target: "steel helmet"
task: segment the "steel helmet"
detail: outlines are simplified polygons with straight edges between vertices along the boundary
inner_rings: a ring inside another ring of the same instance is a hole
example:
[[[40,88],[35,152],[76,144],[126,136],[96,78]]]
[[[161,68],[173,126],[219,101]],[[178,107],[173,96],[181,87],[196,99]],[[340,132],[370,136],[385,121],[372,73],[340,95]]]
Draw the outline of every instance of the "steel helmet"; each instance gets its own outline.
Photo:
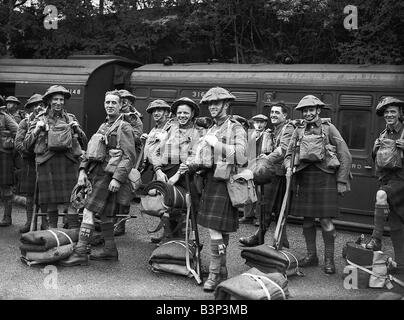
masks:
[[[233,101],[237,98],[233,95],[227,90],[223,88],[219,87],[212,87],[214,88],[209,89],[203,96],[200,102],[201,104],[208,103],[212,101],[228,100]]]
[[[306,107],[311,106],[318,106],[322,108],[325,107],[325,104],[319,99],[313,95],[306,95],[301,99],[295,109],[296,110],[301,110]]]
[[[14,96],[8,96],[5,101],[8,102],[13,102],[19,104],[17,105],[21,104],[21,101],[17,98]]]
[[[398,99],[394,97],[388,96],[390,97],[385,97],[381,100],[380,101],[376,107],[376,114],[379,116],[383,116],[385,110],[388,106],[393,105],[400,107],[404,107],[404,101]]]
[[[171,109],[171,108],[164,100],[158,99],[151,102],[146,109],[146,112],[151,113],[153,112],[153,110],[158,108],[167,109],[169,112]]]
[[[72,205],[76,210],[80,209],[84,207],[86,203],[86,199],[88,195],[92,192],[92,186],[88,179],[86,185],[80,187],[77,183],[74,187],[72,191],[70,200]]]
[[[33,94],[28,100],[24,106],[24,108],[29,108],[31,104],[37,103],[39,102],[43,102],[42,97],[42,95],[38,94]]]
[[[58,93],[60,93],[64,95],[65,99],[69,99],[71,96],[70,92],[67,89],[60,85],[54,85],[50,87],[49,87],[46,92],[42,97],[42,98],[44,101],[50,98],[53,94]]]
[[[133,103],[136,99],[136,97],[131,93],[127,90],[121,89],[123,90],[119,90],[119,92],[121,96],[121,98],[127,98],[133,101]]]
[[[178,106],[183,104],[187,105],[192,108],[192,109],[194,112],[194,117],[197,117],[199,114],[199,106],[191,99],[186,97],[182,97],[173,102],[173,103],[171,106],[171,110],[172,114],[176,114],[178,107]]]

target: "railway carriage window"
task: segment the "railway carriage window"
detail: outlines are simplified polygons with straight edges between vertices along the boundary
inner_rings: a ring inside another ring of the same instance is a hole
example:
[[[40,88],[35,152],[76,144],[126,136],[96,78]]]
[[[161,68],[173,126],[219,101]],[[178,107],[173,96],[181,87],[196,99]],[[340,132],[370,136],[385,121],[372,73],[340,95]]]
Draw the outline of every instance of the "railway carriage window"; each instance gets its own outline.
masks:
[[[371,112],[363,110],[340,110],[340,131],[342,136],[350,149],[355,149],[364,150],[368,148],[368,144],[367,141],[370,134]]]

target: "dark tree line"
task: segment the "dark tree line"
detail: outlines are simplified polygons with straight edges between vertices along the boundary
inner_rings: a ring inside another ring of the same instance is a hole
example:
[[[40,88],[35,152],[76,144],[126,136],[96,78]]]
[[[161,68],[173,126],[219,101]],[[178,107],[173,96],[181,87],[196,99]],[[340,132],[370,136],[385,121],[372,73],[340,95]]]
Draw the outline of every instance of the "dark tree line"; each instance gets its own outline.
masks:
[[[0,0],[0,56],[9,56],[19,58],[64,58],[73,54],[117,54],[146,63],[160,62],[164,56],[172,56],[176,62],[191,62],[212,59],[242,63],[279,63],[377,63],[404,64],[404,1],[388,0],[182,0],[101,0],[96,6],[92,0],[49,1]],[[346,16],[343,11],[346,5],[355,5],[358,9],[358,29],[349,31],[344,28],[343,22]],[[58,28],[47,30],[44,26],[44,7],[49,4],[55,5],[58,10]]]

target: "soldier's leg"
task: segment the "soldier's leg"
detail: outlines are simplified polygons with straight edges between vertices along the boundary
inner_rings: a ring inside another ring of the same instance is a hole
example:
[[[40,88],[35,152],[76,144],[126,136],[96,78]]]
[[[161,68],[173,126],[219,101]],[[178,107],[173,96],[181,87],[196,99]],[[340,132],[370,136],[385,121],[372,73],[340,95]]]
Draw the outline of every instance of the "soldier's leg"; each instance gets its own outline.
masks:
[[[73,229],[80,228],[79,214],[77,210],[73,207],[70,205],[65,205],[63,211],[66,211],[67,214],[66,214],[68,229]]]
[[[5,186],[1,189],[4,203],[4,213],[2,221],[0,221],[0,227],[6,227],[11,225],[12,223],[12,205],[13,195],[12,186]]]
[[[404,276],[404,222],[396,212],[392,210],[389,217],[388,221],[390,229],[390,233],[394,251],[394,259],[397,264],[397,269],[399,274]]]
[[[382,238],[384,229],[385,221],[388,216],[390,211],[388,202],[387,201],[387,193],[383,190],[378,190],[376,194],[376,199],[374,215],[374,226],[373,230],[372,237],[368,243],[366,244],[366,248],[372,250],[376,251],[381,250],[382,244]]]
[[[94,216],[93,212],[87,209],[84,209],[83,214],[83,219],[80,227],[79,238],[76,246],[72,255],[68,258],[64,260],[60,261],[60,265],[65,266],[88,265],[88,253],[90,250],[90,242],[92,234],[94,230],[94,220],[93,216]]]
[[[126,221],[122,221],[124,222],[119,223],[114,230],[114,236],[120,236],[125,234],[126,230]],[[115,210],[115,214],[124,215],[129,215],[130,211],[130,206],[123,205],[119,205],[118,207],[117,205],[117,210]],[[115,224],[123,218],[120,218],[115,216],[114,220],[114,224]]]
[[[58,208],[57,204],[48,204],[47,207],[47,212],[49,227],[52,228],[57,228],[58,224]]]
[[[220,283],[221,277],[220,273],[222,265],[222,260],[223,256],[226,256],[226,244],[225,246],[222,233],[216,230],[208,229],[210,236],[210,255],[209,274],[208,278],[205,282],[203,287],[204,291],[214,291],[218,284]]]
[[[114,238],[114,232],[113,213],[116,207],[120,205],[114,202],[116,201],[116,197],[110,194],[105,207],[100,213],[101,223],[101,232],[104,240],[104,244],[103,248],[96,250],[90,254],[90,260],[109,260],[118,261],[118,252]]]
[[[299,260],[299,265],[303,267],[310,266],[316,266],[318,265],[318,261],[316,245],[316,234],[315,219],[310,217],[304,217],[303,228],[303,233],[305,240],[306,244],[307,252],[306,256],[300,261]]]
[[[221,266],[220,272],[221,280],[225,280],[228,278],[227,261],[226,257],[227,249],[229,242],[230,235],[227,233],[223,233],[222,235],[224,246],[225,244],[225,254],[222,255]]]
[[[336,231],[331,218],[321,218],[320,223],[322,228],[322,232],[324,244],[324,273],[331,274],[335,273],[334,255],[335,247],[335,243]]]
[[[25,207],[26,211],[26,218],[27,218],[26,222],[23,227],[22,226],[19,230],[20,233],[25,233],[30,231],[31,223],[33,217],[34,205],[34,200],[33,196],[26,196],[26,203]]]

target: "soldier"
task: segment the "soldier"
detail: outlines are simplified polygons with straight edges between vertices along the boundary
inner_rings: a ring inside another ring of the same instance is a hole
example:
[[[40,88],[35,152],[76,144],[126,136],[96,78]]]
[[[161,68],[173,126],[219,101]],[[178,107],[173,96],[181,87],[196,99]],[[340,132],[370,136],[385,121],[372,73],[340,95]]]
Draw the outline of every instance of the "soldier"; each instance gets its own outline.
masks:
[[[93,252],[90,256],[90,260],[118,260],[118,251],[114,240],[113,223],[109,217],[113,214],[115,206],[121,205],[126,206],[130,204],[132,193],[128,178],[129,172],[133,167],[136,160],[134,134],[131,125],[120,116],[121,100],[119,91],[106,92],[104,105],[107,115],[106,121],[101,125],[90,141],[88,148],[80,167],[78,182],[78,186],[86,186],[90,179],[92,186],[92,190],[87,199],[83,213],[83,218],[80,228],[79,239],[72,255],[59,263],[64,266],[88,265],[88,256],[90,240],[94,229],[94,213],[98,213],[101,218],[101,230],[104,241],[104,247],[100,250]],[[102,152],[97,151],[95,155],[89,150],[93,150],[92,143],[100,143],[106,147]],[[103,138],[99,140],[92,139],[98,136]]]
[[[319,218],[322,230],[325,254],[324,259],[324,273],[329,274],[335,273],[334,254],[334,247],[336,231],[331,218],[338,217],[338,194],[342,196],[345,192],[350,191],[349,180],[352,158],[345,142],[336,127],[327,120],[322,119],[318,116],[325,104],[314,95],[307,95],[301,99],[295,109],[302,111],[303,123],[294,130],[285,158],[285,168],[291,171],[290,164],[292,152],[297,152],[297,158],[295,178],[295,184],[291,201],[291,213],[296,216],[304,216],[303,233],[307,248],[307,255],[299,262],[299,266],[317,266],[319,262],[317,255],[315,218]],[[327,161],[332,154],[334,163]],[[339,166],[334,161],[339,160]]]
[[[49,224],[50,228],[57,228],[58,224],[58,208],[62,211],[68,211],[68,222],[69,228],[78,228],[79,225],[78,214],[74,208],[70,207],[70,198],[72,190],[76,183],[77,179],[77,171],[82,151],[86,147],[87,139],[85,134],[74,115],[66,112],[64,108],[65,104],[65,100],[69,99],[71,95],[69,91],[62,86],[56,85],[52,85],[46,92],[42,98],[48,108],[44,112],[40,113],[30,122],[30,126],[24,141],[24,148],[27,150],[34,150],[37,173],[38,203],[42,209],[46,206]]]
[[[247,154],[250,160],[256,159],[259,155],[267,153],[267,150],[262,150],[267,148],[268,142],[270,138],[269,132],[265,130],[268,122],[268,117],[262,114],[258,114],[250,119],[253,121],[254,129],[248,141],[248,145]],[[249,204],[244,207],[244,215],[239,221],[239,223],[246,224],[250,223],[252,224],[255,218],[254,210],[255,208],[255,204]]]
[[[1,195],[4,202],[4,213],[2,221],[0,221],[0,227],[10,226],[12,223],[12,207],[13,191],[12,189],[14,181],[14,176],[13,153],[14,145],[13,140],[17,132],[18,126],[14,119],[5,111],[5,108],[1,108],[0,113],[0,179],[0,183]],[[6,103],[4,99],[0,95],[0,106],[4,106]]]
[[[404,196],[404,169],[402,154],[402,150],[404,150],[404,137],[403,112],[404,102],[394,97],[386,97],[379,102],[376,108],[376,115],[385,117],[386,127],[381,133],[379,137],[374,143],[373,154],[376,164],[376,174],[380,183],[376,196],[374,219],[374,228],[371,240],[366,245],[367,248],[376,251],[381,250],[385,219],[388,219],[395,258],[398,265],[398,271],[404,275]],[[395,163],[390,160],[394,159]]]
[[[239,239],[240,243],[246,246],[255,246],[259,244],[259,239],[264,237],[266,231],[270,224],[272,214],[278,215],[280,211],[286,188],[286,184],[285,171],[283,167],[283,161],[293,132],[295,127],[293,123],[287,119],[288,115],[288,108],[284,103],[278,102],[271,105],[270,117],[273,128],[269,141],[264,144],[263,152],[260,156],[267,159],[274,167],[275,176],[272,179],[270,183],[264,185],[264,198],[266,202],[265,213],[264,230],[257,229],[255,233],[248,237],[243,237]],[[286,235],[286,227],[284,227],[281,244],[283,246],[289,249],[289,244]],[[259,234],[264,231],[263,235]]]
[[[10,116],[14,117],[13,118],[17,123],[18,125],[21,121],[21,120],[25,118],[25,114],[24,111],[20,110],[17,110],[18,107],[21,103],[19,99],[14,96],[8,96],[6,99],[7,108],[7,112]]]
[[[21,180],[19,187],[19,193],[26,195],[26,207],[25,205],[27,219],[25,225],[19,229],[20,233],[24,233],[29,231],[34,209],[34,195],[36,179],[35,154],[32,150],[26,150],[24,147],[24,140],[30,124],[38,114],[44,111],[45,109],[44,103],[40,94],[33,94],[28,100],[24,107],[27,115],[19,124],[15,140],[15,148],[20,154],[22,158],[22,170],[20,178]],[[41,229],[47,228],[46,217],[42,217],[42,222]]]
[[[203,174],[204,180],[204,184],[197,218],[198,224],[208,229],[210,237],[210,256],[209,275],[203,286],[205,291],[214,291],[220,281],[227,278],[226,255],[226,248],[229,242],[229,232],[235,232],[238,228],[238,212],[237,208],[233,207],[227,190],[227,182],[231,170],[243,166],[247,163],[247,157],[246,153],[247,145],[247,135],[241,124],[228,115],[228,110],[231,101],[235,101],[235,97],[226,90],[219,87],[214,87],[207,91],[201,100],[201,105],[207,105],[214,123],[201,142],[213,149],[214,157],[214,162],[212,168],[205,168]],[[188,169],[195,172],[198,168],[199,164],[194,162],[188,162]],[[187,166],[182,164],[181,168],[186,170]]]
[[[118,90],[121,97],[122,105],[121,109],[121,113],[125,114],[125,120],[129,122],[133,129],[135,137],[136,151],[138,155],[141,150],[141,136],[143,133],[143,126],[142,117],[141,113],[137,111],[134,105],[136,97],[126,90]],[[125,221],[120,222],[114,230],[114,236],[120,236],[125,234],[126,226],[126,219]],[[121,206],[117,206],[116,209],[115,214],[128,215],[130,211],[130,205],[125,207]],[[116,217],[114,221],[115,224],[118,220]]]
[[[185,178],[179,170],[180,164],[185,163],[192,154],[192,149],[198,142],[205,132],[204,128],[196,125],[195,120],[199,113],[199,106],[191,99],[185,97],[175,100],[171,106],[171,114],[175,115],[171,122],[171,127],[161,142],[161,147],[160,156],[155,159],[154,168],[158,180],[181,186],[186,189]],[[164,232],[161,240],[168,238],[177,237],[181,238],[183,234],[181,227],[183,219],[182,211],[172,210],[171,213],[166,212],[162,217],[164,228]],[[195,198],[197,191],[193,188],[192,193],[194,197],[192,201],[196,209],[199,200]],[[157,241],[154,237],[152,241]],[[190,187],[194,188],[193,183]]]

